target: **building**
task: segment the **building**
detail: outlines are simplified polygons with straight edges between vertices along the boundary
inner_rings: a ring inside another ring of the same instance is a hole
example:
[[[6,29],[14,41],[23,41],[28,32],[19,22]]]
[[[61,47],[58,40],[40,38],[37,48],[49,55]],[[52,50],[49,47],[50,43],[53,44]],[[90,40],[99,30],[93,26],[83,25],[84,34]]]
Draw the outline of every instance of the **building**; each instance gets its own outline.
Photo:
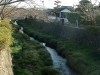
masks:
[[[69,22],[67,18],[67,13],[70,13],[75,10],[73,8],[72,6],[63,6],[59,8],[58,8],[55,13],[56,15],[56,19],[62,23],[63,24],[65,24]]]

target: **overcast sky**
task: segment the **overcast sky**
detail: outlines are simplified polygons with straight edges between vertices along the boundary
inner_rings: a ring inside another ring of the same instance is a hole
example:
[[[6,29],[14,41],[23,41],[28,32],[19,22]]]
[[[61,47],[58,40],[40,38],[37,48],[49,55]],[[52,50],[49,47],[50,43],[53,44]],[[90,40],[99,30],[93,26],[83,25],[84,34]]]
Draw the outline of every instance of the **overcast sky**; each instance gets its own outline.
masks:
[[[78,0],[59,0],[61,1],[61,5],[72,6],[74,4],[78,4]],[[53,8],[54,6],[54,1],[56,0],[44,0],[44,6],[48,8]],[[36,0],[37,3],[41,4],[43,3],[39,1],[41,0]]]
[[[60,6],[61,5],[66,6],[70,6],[77,5],[78,4],[80,0],[60,0],[61,2]],[[53,8],[54,6],[54,1],[56,0],[44,0],[44,5],[46,8]],[[27,3],[22,3],[18,6],[25,7],[23,6],[27,7],[30,7],[31,6],[32,8],[33,4],[32,6],[28,1],[28,5]],[[43,6],[42,2],[43,0],[35,0],[35,2],[39,5]],[[93,4],[96,0],[92,0]],[[97,0],[99,1],[100,1],[100,0]],[[98,2],[97,1],[97,3],[98,3]]]

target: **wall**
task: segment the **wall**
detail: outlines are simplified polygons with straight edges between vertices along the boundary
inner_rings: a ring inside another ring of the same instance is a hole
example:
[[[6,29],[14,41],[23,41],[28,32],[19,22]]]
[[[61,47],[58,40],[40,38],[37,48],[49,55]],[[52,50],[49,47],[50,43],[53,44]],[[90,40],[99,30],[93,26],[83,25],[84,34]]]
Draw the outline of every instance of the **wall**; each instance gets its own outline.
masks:
[[[12,68],[12,60],[11,55],[9,49],[9,47],[7,47],[1,50],[0,51],[0,75],[13,75]]]

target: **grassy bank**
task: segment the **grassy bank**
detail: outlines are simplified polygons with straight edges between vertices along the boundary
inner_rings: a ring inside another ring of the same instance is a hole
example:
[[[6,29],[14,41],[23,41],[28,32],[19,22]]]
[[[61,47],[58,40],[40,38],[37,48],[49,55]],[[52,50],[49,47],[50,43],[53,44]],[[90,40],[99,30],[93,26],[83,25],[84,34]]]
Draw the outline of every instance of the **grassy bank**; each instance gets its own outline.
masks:
[[[100,75],[100,64],[99,66],[100,62],[100,58],[95,54],[95,49],[91,47],[87,47],[83,45],[80,45],[80,44],[73,41],[61,38],[56,37],[53,35],[48,34],[45,32],[41,31],[41,29],[38,29],[34,28],[34,26],[30,24],[28,24],[25,22],[19,21],[21,22],[18,22],[20,26],[21,24],[24,28],[24,32],[25,32],[29,35],[33,37],[34,37],[34,38],[47,43],[47,45],[48,45],[56,49],[59,54],[60,54],[67,59],[68,59],[68,62],[73,69],[77,71],[80,75]]]
[[[33,40],[30,41],[28,36],[24,34],[19,33],[18,29],[21,28],[16,26],[16,29],[14,26],[14,31],[13,35],[14,41],[13,45],[11,46],[12,50],[13,60],[13,65],[14,65],[13,67],[14,75],[59,75],[59,72],[57,70],[53,69],[51,65],[52,65],[52,61],[50,55],[45,48],[41,45],[37,41]]]

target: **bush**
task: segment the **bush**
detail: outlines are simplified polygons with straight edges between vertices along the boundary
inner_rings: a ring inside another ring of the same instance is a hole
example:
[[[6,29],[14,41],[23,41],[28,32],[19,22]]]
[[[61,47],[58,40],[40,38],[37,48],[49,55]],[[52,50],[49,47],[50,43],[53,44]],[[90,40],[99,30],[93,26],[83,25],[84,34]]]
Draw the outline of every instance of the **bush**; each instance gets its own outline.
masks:
[[[84,33],[82,40],[81,38],[82,43],[90,47],[95,48],[99,48],[100,47],[100,43],[99,39],[100,41],[99,35],[100,37],[100,27],[98,26],[89,26],[85,29],[87,29]]]
[[[17,67],[15,67],[14,71],[14,75],[33,75],[32,72],[31,73],[28,69],[24,69]]]
[[[96,48],[99,47],[100,47],[100,42],[99,44],[100,38],[100,27],[98,26],[89,26],[86,28],[85,28],[83,33],[81,34],[84,35],[78,38],[80,39],[79,42],[76,42],[72,40],[67,40],[63,38],[57,38],[55,35],[57,34],[53,35],[55,36],[47,34],[45,30],[43,33],[42,29],[32,27],[32,25],[28,26],[29,25],[24,25],[27,23],[23,24],[23,28],[24,27],[27,34],[30,33],[31,33],[31,35],[37,39],[42,41],[44,42],[51,47],[55,47],[58,52],[67,59],[68,59],[68,63],[70,63],[71,67],[77,71],[79,71],[77,72],[83,75],[89,75],[89,73],[97,68],[98,65],[99,67],[100,60],[96,59],[98,58],[94,56],[96,54],[95,51],[96,53]],[[44,70],[42,70],[43,75],[49,75],[48,72],[50,71],[52,74],[52,71],[48,70],[48,68],[44,68]],[[95,74],[97,73],[95,72],[98,72],[99,75],[99,72],[98,71],[94,71],[94,72],[90,74],[90,75]],[[100,48],[99,48],[97,52],[100,51]],[[91,68],[91,66],[93,66],[95,67]],[[97,57],[99,58],[100,56]],[[93,65],[97,65],[95,66]]]
[[[34,40],[33,41],[31,40],[30,42],[29,38],[30,37],[28,37],[23,34],[17,33],[19,32],[14,32],[13,37],[14,35],[14,44],[12,45],[13,53],[12,51],[13,57],[13,63],[14,67],[13,67],[15,75],[32,75],[30,74],[35,75],[42,75],[42,70],[45,68],[43,67],[50,66],[52,65],[52,61],[50,57],[50,55],[41,44],[40,46],[40,43]]]
[[[80,20],[80,15],[77,13],[69,13],[68,12],[67,17],[70,23],[75,24],[76,24],[76,20],[80,21],[78,20]]]
[[[60,75],[60,73],[56,70],[51,67],[44,67],[44,69],[42,71],[42,75]]]
[[[10,24],[10,20],[8,19],[3,19],[5,20],[1,20],[0,25],[0,27],[5,27],[11,31],[12,29],[12,25]]]
[[[100,25],[100,15],[97,15],[96,18],[96,24],[99,25]]]
[[[0,47],[7,46],[11,45],[12,43],[12,27],[8,19],[3,19],[5,20],[1,20],[0,25]]]

